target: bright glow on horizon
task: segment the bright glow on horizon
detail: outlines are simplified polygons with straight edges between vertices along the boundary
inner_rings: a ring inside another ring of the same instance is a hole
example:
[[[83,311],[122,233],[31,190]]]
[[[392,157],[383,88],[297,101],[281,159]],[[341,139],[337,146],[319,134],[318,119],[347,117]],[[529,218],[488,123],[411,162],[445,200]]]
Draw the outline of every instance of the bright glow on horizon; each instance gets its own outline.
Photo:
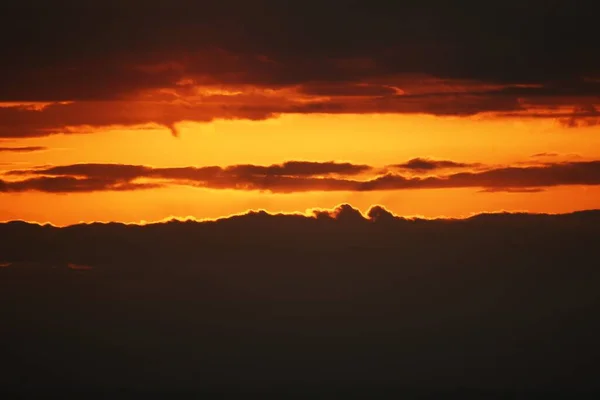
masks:
[[[180,138],[174,138],[165,128],[144,130],[111,129],[99,133],[54,135],[46,137],[11,140],[9,146],[46,146],[46,151],[19,153],[2,153],[0,167],[3,171],[47,165],[65,165],[79,163],[119,163],[159,167],[220,166],[243,164],[269,165],[292,161],[333,161],[382,166],[401,163],[413,158],[422,157],[468,163],[482,163],[490,165],[511,165],[526,161],[600,160],[600,137],[597,127],[570,129],[546,119],[447,118],[416,115],[292,115],[259,121],[236,120],[178,124]],[[317,192],[282,194],[175,187],[127,192],[106,192],[55,194],[32,192],[0,194],[0,220],[20,219],[34,221],[48,221],[59,226],[84,221],[157,221],[172,216],[192,216],[197,219],[216,218],[255,209],[263,209],[273,212],[299,212],[311,208],[331,208],[341,203],[348,203],[363,211],[378,203],[399,215],[464,217],[483,212],[527,210],[531,212],[559,213],[600,207],[600,189],[596,187],[563,186],[549,188],[541,193],[480,193],[478,189],[424,189],[375,192]],[[540,153],[549,153],[544,159],[530,157]]]

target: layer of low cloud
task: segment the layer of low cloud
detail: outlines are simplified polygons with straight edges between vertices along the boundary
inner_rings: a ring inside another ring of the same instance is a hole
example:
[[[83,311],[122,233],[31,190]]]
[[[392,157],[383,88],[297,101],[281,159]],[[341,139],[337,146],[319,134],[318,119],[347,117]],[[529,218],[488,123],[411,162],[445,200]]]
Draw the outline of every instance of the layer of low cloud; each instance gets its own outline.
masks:
[[[378,169],[367,165],[356,165],[349,163],[291,161],[283,164],[267,166],[252,165],[158,168],[139,165],[109,164],[79,164],[9,171],[0,183],[0,192],[40,191],[49,192],[87,192],[109,190],[137,190],[182,185],[214,189],[254,190],[281,193],[316,191],[371,191],[450,188],[479,188],[485,191],[534,192],[549,187],[565,185],[600,185],[600,161],[561,162],[526,165],[481,168],[481,164],[469,164],[445,160],[441,161],[414,159],[404,164],[420,172],[424,169],[436,173],[428,176],[406,175],[393,172],[377,175]],[[442,173],[446,168],[460,168],[461,172]],[[470,170],[465,170],[469,165],[477,167]]]
[[[0,147],[0,153],[4,152],[11,153],[23,153],[36,152],[43,151],[47,150],[47,147],[41,146],[22,146],[20,147]]]
[[[431,82],[425,79],[423,88],[409,87],[402,93],[377,93],[379,87],[374,84],[357,86],[360,90],[355,89],[356,84],[334,83],[326,88],[330,93],[321,93],[315,90],[308,93],[301,86],[274,88],[251,86],[230,86],[225,93],[206,86],[175,87],[144,92],[129,98],[104,101],[94,100],[60,103],[51,103],[39,109],[16,105],[0,108],[0,137],[11,138],[34,137],[56,134],[87,133],[114,126],[131,127],[162,126],[174,135],[178,135],[177,124],[184,121],[207,122],[219,119],[262,120],[289,113],[311,114],[315,113],[348,114],[376,113],[381,114],[426,114],[440,116],[467,117],[483,113],[498,117],[537,118],[553,118],[567,127],[582,127],[595,125],[600,115],[585,97],[562,96],[561,91],[548,93],[537,88],[526,88],[511,92],[504,87],[482,91],[476,83],[435,80]],[[401,88],[411,77],[393,79],[392,86]],[[462,87],[458,92],[443,92],[446,85]],[[596,98],[600,92],[600,85],[596,93],[590,96]]]
[[[415,158],[401,164],[392,165],[391,167],[396,168],[403,170],[415,171],[422,172],[434,171],[444,169],[461,169],[479,166],[481,164],[465,163],[458,162],[447,160],[437,160],[426,158]]]
[[[254,394],[259,398],[501,398],[538,397],[593,399],[600,390],[597,371],[600,300],[600,272],[596,263],[600,230],[600,210],[560,215],[489,213],[459,220],[421,220],[396,217],[380,206],[372,207],[365,215],[346,203],[334,209],[316,210],[308,215],[273,215],[260,210],[211,222],[173,221],[143,225],[112,223],[79,224],[61,228],[15,221],[0,224],[0,301],[2,356],[8,367],[1,376],[2,390],[13,398],[59,397],[66,392],[89,398],[237,398]]]

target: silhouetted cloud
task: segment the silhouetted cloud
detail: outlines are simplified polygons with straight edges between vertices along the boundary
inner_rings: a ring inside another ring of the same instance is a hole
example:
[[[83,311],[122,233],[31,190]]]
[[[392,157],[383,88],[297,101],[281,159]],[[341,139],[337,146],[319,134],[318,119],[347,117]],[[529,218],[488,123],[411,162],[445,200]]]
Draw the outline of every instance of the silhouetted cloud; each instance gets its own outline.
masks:
[[[22,146],[20,147],[0,147],[0,152],[12,152],[19,153],[34,152],[47,150],[47,147],[41,146]]]
[[[600,351],[597,345],[600,273],[595,261],[600,230],[600,210],[560,215],[484,214],[465,219],[445,220],[404,219],[374,205],[365,215],[347,204],[332,209],[289,215],[255,211],[214,221],[172,221],[139,226],[116,223],[79,224],[61,228],[15,221],[0,224],[0,313],[2,320],[3,363],[9,365],[0,378],[2,394],[24,399],[76,393],[85,398],[206,398],[255,394],[277,398],[437,398],[526,397],[580,398],[600,392],[596,366]]]
[[[225,171],[230,172],[236,175],[258,175],[281,176],[304,176],[327,175],[354,175],[370,171],[372,167],[365,165],[359,165],[348,163],[322,162],[290,161],[279,165],[264,166],[248,165],[237,165],[225,168]]]
[[[573,111],[570,117],[558,119],[562,124],[568,127],[587,127],[600,125],[600,111],[596,108],[594,104],[587,104],[576,107]]]
[[[555,157],[560,155],[559,153],[551,152],[544,152],[540,153],[537,153],[530,156],[534,158],[541,157]]]
[[[379,97],[365,96],[341,96],[326,98],[303,96],[285,90],[278,94],[264,94],[242,93],[230,96],[214,95],[190,97],[180,96],[168,101],[160,99],[141,100],[89,101],[51,104],[40,110],[16,106],[0,108],[0,120],[4,121],[0,128],[0,137],[14,138],[43,136],[61,133],[67,134],[88,133],[102,128],[118,126],[162,126],[177,137],[177,123],[186,121],[207,122],[219,119],[238,119],[263,120],[287,113],[331,113],[335,114],[370,113],[425,113],[442,116],[468,116],[483,112],[516,112],[525,111],[516,98],[485,99],[480,96],[442,94],[435,96],[424,97],[419,95],[396,95]]]
[[[231,87],[235,94],[227,95],[212,93],[208,87],[192,89],[201,94],[175,94],[165,100],[164,90],[148,94],[149,98],[142,97],[123,100],[103,101],[84,101],[64,103],[53,103],[40,109],[16,106],[0,107],[0,119],[4,122],[0,127],[0,137],[14,138],[43,136],[60,133],[69,134],[92,132],[99,129],[117,126],[136,127],[160,125],[178,137],[177,123],[186,121],[207,122],[219,119],[237,119],[262,120],[288,113],[308,113],[355,114],[368,113],[391,114],[429,114],[439,116],[470,116],[482,113],[491,113],[498,117],[539,118],[553,118],[568,126],[592,126],[598,118],[596,114],[574,112],[560,109],[578,106],[570,100],[556,95],[538,105],[535,98],[530,99],[501,91],[481,92],[467,85],[465,91],[453,93],[444,92],[391,94],[385,95],[362,94],[348,95],[357,88],[338,87],[339,95],[308,94],[291,87],[278,90],[256,87]],[[447,85],[461,85],[461,83],[446,82]],[[202,94],[203,89],[213,94]],[[439,90],[434,87],[426,90]]]
[[[397,89],[389,86],[369,84],[347,84],[326,83],[316,84],[306,84],[301,86],[300,93],[315,96],[330,96],[334,97],[343,96],[389,96],[397,94]]]
[[[559,162],[534,165],[500,167],[421,177],[417,176],[406,176],[392,173],[376,176],[376,169],[371,166],[347,163],[291,161],[282,164],[268,166],[248,165],[159,168],[136,165],[110,164],[78,164],[12,171],[6,172],[6,177],[27,176],[24,180],[3,180],[0,186],[0,192],[35,190],[53,192],[110,190],[133,190],[160,187],[171,185],[184,185],[217,189],[256,190],[283,193],[315,191],[372,191],[453,188],[479,188],[489,191],[536,192],[548,187],[567,185],[600,185],[600,161]],[[420,171],[434,171],[480,165],[461,163],[446,160],[438,161],[417,158],[397,166]]]
[[[535,193],[542,192],[546,189],[540,188],[530,188],[524,187],[520,188],[502,187],[496,187],[494,188],[487,188],[480,191],[482,193],[495,193],[499,192],[516,193]]]
[[[107,178],[79,178],[68,176],[48,177],[44,176],[17,181],[6,181],[0,180],[0,192],[17,192],[36,191],[52,193],[67,193],[84,192],[107,191],[127,191],[145,189],[155,189],[163,186],[159,183],[137,183],[124,180],[118,180]]]
[[[539,153],[533,154],[529,157],[534,158],[560,158],[573,160],[578,159],[585,159],[580,154],[576,153],[568,153],[548,152],[543,152]]]
[[[367,212],[367,215],[369,219],[375,222],[390,222],[395,220],[397,218],[393,214],[384,207],[379,205],[372,206]]]
[[[129,180],[139,177],[150,176],[155,176],[167,178],[192,179],[200,179],[221,174],[228,174],[241,177],[254,175],[277,176],[311,176],[334,175],[354,175],[370,171],[373,167],[343,162],[332,162],[289,161],[284,163],[266,166],[243,164],[225,167],[211,166],[203,167],[155,168],[137,165],[84,163],[27,170],[19,170],[9,171],[10,175],[25,175],[29,174],[48,175],[69,175],[89,177],[106,177]]]
[[[405,163],[401,164],[392,165],[391,167],[408,170],[423,171],[430,171],[442,169],[453,169],[464,168],[478,166],[481,164],[474,164],[462,163],[446,160],[435,160],[424,158],[414,158]]]
[[[131,180],[135,178],[140,177],[152,170],[152,168],[143,166],[118,164],[79,163],[81,164],[64,165],[60,166],[45,167],[28,170],[16,170],[7,172],[10,175],[37,175],[60,176],[68,176],[103,179],[118,180]]]
[[[268,166],[248,165],[235,165],[223,168],[218,166],[196,167],[156,168],[137,165],[111,164],[77,164],[34,169],[8,171],[7,176],[37,176],[17,181],[0,181],[0,191],[13,192],[36,190],[50,192],[70,192],[112,190],[132,190],[156,188],[169,184],[183,184],[214,188],[249,190],[269,190],[279,192],[287,192],[313,190],[326,190],[335,186],[340,190],[351,189],[352,182],[331,177],[334,176],[357,175],[371,170],[370,166],[347,163],[325,162],[292,161]],[[155,179],[155,183],[141,183],[133,181],[140,178]]]

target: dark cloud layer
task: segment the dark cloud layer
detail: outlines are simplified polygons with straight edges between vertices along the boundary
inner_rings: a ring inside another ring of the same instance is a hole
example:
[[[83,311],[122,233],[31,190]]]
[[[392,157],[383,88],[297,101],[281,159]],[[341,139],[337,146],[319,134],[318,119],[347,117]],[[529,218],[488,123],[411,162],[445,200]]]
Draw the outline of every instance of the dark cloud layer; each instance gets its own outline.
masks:
[[[600,185],[600,161],[560,162],[539,164],[528,166],[512,166],[481,169],[481,164],[468,164],[451,161],[437,161],[416,158],[398,166],[405,169],[437,172],[431,177],[410,176],[392,173],[376,176],[377,169],[366,165],[356,165],[349,163],[293,161],[278,165],[264,166],[253,165],[159,168],[135,165],[109,164],[79,164],[33,169],[8,171],[5,180],[0,180],[0,192],[16,192],[32,190],[50,192],[70,192],[116,190],[132,190],[163,187],[171,185],[186,185],[216,189],[257,190],[284,193],[314,191],[369,191],[452,188],[481,188],[485,191],[534,192],[544,188],[565,185]],[[439,171],[448,168],[465,168],[469,165],[476,166],[474,170],[440,175]],[[367,173],[371,175],[361,178],[356,175]],[[12,178],[19,176],[27,176],[19,181]]]
[[[20,147],[0,147],[0,153],[3,152],[26,153],[29,152],[35,152],[47,150],[47,148],[42,146],[24,146]]]
[[[549,118],[547,111],[552,110],[565,126],[577,127],[597,124],[600,89],[600,58],[596,50],[594,13],[589,12],[592,2],[524,1],[465,2],[458,5],[440,1],[405,2],[351,1],[341,8],[338,1],[281,2],[276,0],[207,2],[175,1],[132,1],[125,4],[100,1],[85,3],[55,0],[44,3],[4,2],[0,14],[0,44],[5,62],[0,65],[0,101],[73,101],[77,103],[51,106],[41,111],[14,108],[0,110],[0,137],[40,136],[60,132],[81,132],[67,127],[80,126],[140,125],[154,122],[172,128],[176,122],[188,120],[207,121],[217,118],[265,119],[281,113],[329,112],[334,113],[419,113],[466,116],[484,112]],[[189,98],[194,86],[229,89],[246,93],[225,99],[212,95],[209,101]],[[147,94],[166,88],[174,100],[183,98],[185,105],[172,101],[145,102]],[[247,96],[248,90],[287,90],[291,92],[276,98]],[[312,100],[308,103],[295,101],[298,95]]]
[[[415,158],[410,160],[405,163],[393,165],[392,167],[406,170],[423,171],[433,171],[441,169],[458,169],[471,167],[480,165],[476,164],[461,163],[453,161],[445,160],[435,160],[424,158]]]
[[[347,204],[333,210],[320,210],[312,216],[253,213],[208,222],[176,221],[142,226],[113,223],[77,225],[61,228],[16,222],[0,224],[0,299],[2,359],[6,367],[0,377],[0,391],[4,398],[35,398],[75,394],[85,398],[240,398],[254,394],[281,398],[519,398],[594,399],[600,390],[597,373],[600,296],[600,270],[596,262],[600,232],[600,210],[561,215],[489,214],[462,220],[408,220],[394,216],[381,207],[373,207],[366,217]]]
[[[551,152],[541,152],[543,153],[538,153],[531,155],[532,158],[545,157],[556,157],[560,155],[559,153]]]
[[[156,183],[135,183],[120,179],[118,180],[107,178],[77,178],[69,176],[60,176],[58,177],[38,177],[16,182],[8,182],[0,180],[0,192],[18,192],[35,191],[51,193],[71,193],[84,192],[107,191],[126,191],[144,189],[154,189],[163,186]]]
[[[308,1],[297,3],[263,0],[250,4],[243,1],[227,1],[211,4],[186,1],[161,2],[149,1],[118,4],[49,1],[46,6],[10,3],[3,5],[2,32],[6,59],[12,60],[4,66],[4,96],[12,98],[27,91],[49,91],[50,96],[60,94],[60,80],[40,85],[31,82],[24,88],[18,89],[19,79],[28,76],[39,78],[57,77],[68,78],[62,100],[104,96],[98,79],[88,79],[79,74],[67,74],[67,66],[92,73],[91,78],[101,78],[114,93],[122,93],[138,86],[144,88],[172,83],[169,78],[177,78],[177,67],[166,63],[178,57],[199,61],[185,67],[198,74],[215,75],[219,81],[278,84],[353,80],[393,73],[424,73],[440,77],[511,83],[554,82],[571,78],[595,77],[600,61],[595,52],[594,21],[585,1],[572,4],[556,1],[540,1],[466,2],[458,6],[439,1],[409,2],[400,4],[360,1],[349,2],[342,10],[336,1]],[[154,75],[149,67],[135,74],[129,67],[137,64],[156,65]],[[210,51],[216,63],[206,62],[201,56]],[[34,34],[33,27],[45,34]],[[28,74],[46,72],[46,76]]]
[[[268,166],[250,165],[235,165],[223,168],[218,166],[194,167],[156,168],[138,165],[108,164],[77,164],[34,169],[8,171],[7,176],[23,176],[32,175],[36,177],[17,181],[0,181],[0,192],[16,192],[32,190],[50,192],[71,192],[113,190],[132,190],[154,188],[175,184],[184,184],[212,188],[251,190],[271,190],[277,192],[285,192],[315,190],[326,190],[330,186],[340,186],[344,180],[339,176],[351,176],[370,171],[372,168],[366,165],[359,165],[348,163],[324,162],[292,161]],[[143,178],[153,179],[156,183],[140,183],[132,181]]]

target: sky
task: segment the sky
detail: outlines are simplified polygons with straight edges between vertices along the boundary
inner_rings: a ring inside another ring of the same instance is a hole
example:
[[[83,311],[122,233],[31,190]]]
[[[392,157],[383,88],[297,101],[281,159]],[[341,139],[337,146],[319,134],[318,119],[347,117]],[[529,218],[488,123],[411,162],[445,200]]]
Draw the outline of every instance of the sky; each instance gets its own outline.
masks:
[[[600,56],[595,2],[554,0],[419,1],[343,0],[2,0],[0,6],[0,338],[3,370],[0,374],[0,398],[38,398],[77,392],[81,398],[243,398],[393,398],[599,398],[600,272],[597,263],[600,232]]]
[[[462,217],[484,212],[517,211],[557,214],[600,207],[600,63],[595,36],[595,18],[583,2],[527,1],[464,2],[461,7],[436,1],[402,2],[348,1],[341,10],[339,2],[221,1],[215,4],[187,1],[80,2],[64,0],[43,3],[4,1],[0,15],[0,44],[3,50],[0,82],[0,220],[25,220],[63,225],[95,221],[144,222],[176,217],[216,218],[260,208],[273,212],[298,212],[348,203],[364,212],[377,203],[399,216]]]

